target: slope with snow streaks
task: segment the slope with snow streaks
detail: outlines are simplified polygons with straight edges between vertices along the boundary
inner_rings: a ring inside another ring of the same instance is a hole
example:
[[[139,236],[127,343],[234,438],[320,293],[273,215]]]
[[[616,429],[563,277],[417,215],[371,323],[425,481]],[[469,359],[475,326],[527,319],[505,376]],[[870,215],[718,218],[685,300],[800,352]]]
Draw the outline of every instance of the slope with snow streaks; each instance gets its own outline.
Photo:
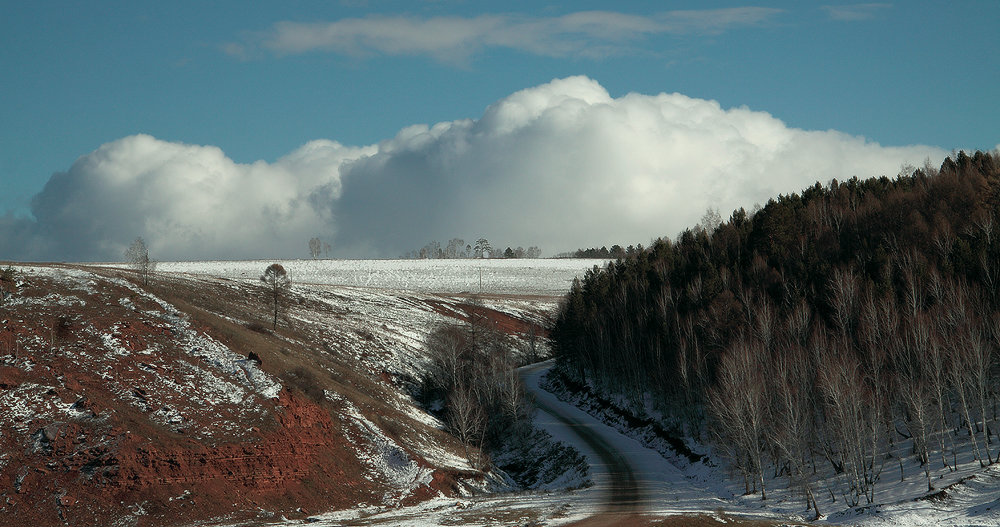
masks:
[[[4,331],[8,345],[7,363],[25,371],[39,365],[51,372],[54,364],[72,364],[100,377],[105,392],[110,392],[116,400],[111,406],[132,406],[143,412],[165,411],[174,414],[174,431],[183,431],[196,437],[216,435],[221,431],[240,436],[246,424],[259,421],[265,413],[260,398],[274,398],[281,385],[253,365],[237,365],[242,358],[208,336],[192,329],[184,316],[170,305],[123,280],[109,280],[75,269],[30,267],[19,269],[21,285],[6,309],[12,314],[20,313],[18,320],[5,320]],[[208,405],[216,409],[216,421],[206,426],[183,426],[184,422],[196,422],[186,416],[202,412]],[[81,372],[69,371],[51,380],[58,386],[75,385]],[[15,392],[4,394],[8,407],[19,406]],[[58,419],[60,414],[45,411],[38,418]],[[9,355],[11,344],[18,349]],[[73,293],[54,293],[53,289]]]
[[[505,484],[502,478],[472,470],[460,444],[443,430],[445,425],[416,406],[409,394],[429,361],[423,346],[429,333],[440,323],[484,315],[525,343],[528,326],[544,324],[557,299],[544,293],[562,286],[523,272],[510,263],[494,264],[518,280],[522,297],[493,294],[474,299],[464,292],[466,283],[438,276],[438,265],[412,277],[413,269],[370,274],[423,285],[415,290],[386,289],[373,278],[364,287],[332,284],[324,263],[315,267],[317,283],[295,282],[283,301],[277,327],[272,330],[268,304],[257,279],[256,264],[238,263],[247,276],[211,276],[212,266],[156,274],[148,288],[135,285],[128,273],[110,266],[16,266],[17,283],[0,316],[0,416],[13,426],[0,429],[0,470],[0,496],[0,514],[42,526],[62,523],[105,524],[118,520],[143,524],[178,524],[228,515],[235,521],[306,509],[305,513],[362,504],[378,507],[408,505],[430,498]],[[262,363],[245,358],[253,351]],[[432,290],[450,282],[442,294]]]
[[[283,388],[282,369],[307,364],[308,346],[296,334],[260,335],[205,309],[231,304],[213,302],[228,291],[209,282],[158,280],[147,288],[139,287],[112,270],[86,270],[60,266],[18,266],[11,294],[0,310],[0,459],[0,516],[27,525],[134,523],[156,526],[183,523],[221,515],[250,518],[305,508],[343,507],[363,502],[377,503],[388,492],[402,500],[419,489],[384,479],[384,472],[358,458],[377,451],[378,444],[357,452],[344,433],[355,425],[351,417],[340,419],[301,392]],[[412,479],[426,489],[429,471],[440,480],[435,468],[423,463]],[[264,357],[263,366],[245,357],[249,349]],[[292,360],[288,354],[303,353],[305,358]],[[382,419],[393,419],[392,410]]]

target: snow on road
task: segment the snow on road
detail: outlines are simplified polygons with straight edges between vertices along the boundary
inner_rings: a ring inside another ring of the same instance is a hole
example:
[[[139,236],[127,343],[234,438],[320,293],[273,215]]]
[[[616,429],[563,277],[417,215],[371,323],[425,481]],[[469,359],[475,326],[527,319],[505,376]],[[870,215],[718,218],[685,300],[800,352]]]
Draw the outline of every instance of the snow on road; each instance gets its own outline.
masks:
[[[807,514],[801,497],[779,487],[768,492],[775,497],[762,501],[758,495],[741,496],[733,480],[725,478],[724,470],[698,465],[681,470],[657,452],[624,435],[573,405],[563,401],[539,386],[540,381],[552,366],[552,360],[522,368],[522,378],[541,409],[555,411],[560,417],[553,417],[540,410],[535,424],[545,429],[557,439],[569,443],[587,456],[595,486],[577,494],[572,504],[581,512],[598,513],[614,499],[615,477],[623,468],[602,463],[602,456],[566,424],[566,420],[574,422],[616,449],[635,477],[640,494],[638,512],[656,517],[684,514],[699,514],[737,516],[794,524],[805,521]],[[968,468],[955,474],[963,475],[960,484],[948,489],[946,498],[914,500],[909,489],[910,481],[902,482],[888,473],[884,475],[879,494],[884,504],[867,507],[846,508],[841,504],[823,504],[831,514],[817,523],[830,525],[907,526],[959,525],[1000,526],[1000,464],[983,470]]]
[[[660,454],[627,437],[578,408],[559,399],[553,394],[539,387],[540,380],[553,364],[552,360],[523,368],[522,377],[528,390],[542,409],[535,417],[536,425],[546,430],[558,440],[571,444],[587,456],[595,486],[576,493],[575,507],[589,514],[600,513],[613,500],[623,467],[610,465],[603,461],[604,456],[573,429],[583,426],[602,443],[615,450],[634,477],[638,492],[638,506],[631,511],[656,516],[692,513],[711,513],[728,508],[715,490],[689,478]],[[569,427],[565,421],[573,422],[575,426]],[[551,411],[557,412],[558,416],[550,415]]]

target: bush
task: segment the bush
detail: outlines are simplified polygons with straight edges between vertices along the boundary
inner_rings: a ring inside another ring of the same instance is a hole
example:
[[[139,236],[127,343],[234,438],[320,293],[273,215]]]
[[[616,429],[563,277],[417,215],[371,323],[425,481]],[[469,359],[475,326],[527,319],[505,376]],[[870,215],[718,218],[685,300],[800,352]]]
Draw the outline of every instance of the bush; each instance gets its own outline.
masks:
[[[285,373],[284,378],[287,384],[296,388],[315,402],[322,402],[325,397],[325,390],[319,385],[319,381],[314,373],[310,370],[302,366],[298,366],[293,369]]]
[[[250,322],[246,324],[247,329],[259,333],[267,335],[273,335],[272,329],[267,328],[263,325],[257,322]]]

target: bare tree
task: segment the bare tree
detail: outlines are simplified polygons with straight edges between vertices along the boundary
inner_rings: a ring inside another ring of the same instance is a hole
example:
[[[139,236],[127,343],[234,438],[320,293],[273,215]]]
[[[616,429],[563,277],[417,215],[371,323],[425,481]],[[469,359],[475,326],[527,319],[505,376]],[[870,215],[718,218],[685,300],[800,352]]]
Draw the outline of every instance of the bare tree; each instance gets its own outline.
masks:
[[[429,402],[444,401],[445,417],[453,434],[465,444],[467,458],[477,469],[487,465],[484,449],[521,437],[522,426],[528,415],[528,404],[516,369],[517,363],[513,344],[507,335],[493,327],[482,306],[473,299],[467,309],[468,317],[466,324],[446,323],[434,329],[428,337],[426,344],[431,361],[425,379],[425,389],[431,389]]]
[[[444,251],[444,258],[463,258],[467,256],[465,249],[466,244],[464,240],[460,238],[452,238],[448,243]]]
[[[427,347],[431,362],[427,377],[433,388],[441,391],[446,394],[452,390],[462,375],[463,361],[468,350],[468,336],[461,326],[453,324],[444,324],[437,328],[428,335]]]
[[[315,259],[319,257],[322,251],[323,245],[321,239],[317,237],[314,237],[309,240],[309,252],[311,257]]]
[[[912,439],[914,450],[924,470],[929,492],[934,489],[930,474],[930,451],[929,440],[933,425],[933,403],[934,393],[932,385],[933,380],[926,359],[931,352],[927,328],[905,327],[902,332],[902,345],[894,347],[893,365],[895,370],[896,390],[905,409],[904,421]],[[919,322],[907,320],[907,324],[911,326]],[[943,438],[940,439],[943,453]]]
[[[890,393],[894,374],[889,371],[889,362],[899,346],[898,330],[900,322],[897,304],[894,299],[888,296],[878,296],[872,287],[868,287],[861,296],[860,316],[856,326],[858,343],[856,347],[862,362],[862,370],[863,378],[871,394],[871,402],[883,408],[882,416],[890,445],[895,437],[891,434],[892,422],[892,397]]]
[[[759,483],[762,500],[766,499],[763,472],[764,438],[767,407],[763,367],[760,362],[762,355],[760,348],[742,334],[723,356],[717,374],[717,384],[708,394],[709,407],[717,426],[713,427],[718,436],[718,443],[729,451],[730,460],[743,476],[747,494],[754,492]]]
[[[711,237],[715,230],[722,222],[722,218],[717,208],[708,207],[700,220],[700,222],[696,225],[695,230],[701,230]]]
[[[926,263],[924,256],[915,250],[911,250],[899,259],[904,285],[904,311],[906,316],[914,320],[923,309],[926,301],[926,294],[927,286],[921,274],[921,269]]]
[[[419,258],[424,259],[438,259],[444,257],[444,252],[441,248],[440,242],[436,241],[431,241],[418,251]]]
[[[853,334],[854,325],[857,318],[856,313],[859,295],[858,278],[854,271],[839,268],[834,271],[828,285],[830,292],[829,302],[833,309],[833,313],[837,328],[841,331],[841,335],[845,337]]]
[[[980,232],[981,232],[985,239],[986,245],[988,246],[992,245],[993,235],[997,227],[996,222],[993,215],[984,210],[979,210],[972,216],[972,226]]]
[[[475,467],[480,464],[473,461],[469,447],[482,434],[485,427],[485,416],[477,398],[473,387],[464,382],[458,382],[448,397],[448,420],[450,428],[457,438],[463,443],[467,460]]]
[[[804,494],[807,508],[814,509],[814,520],[821,517],[813,490],[812,472],[807,465],[812,449],[812,441],[815,435],[813,408],[811,401],[811,389],[813,381],[809,360],[806,350],[795,342],[791,342],[787,349],[775,356],[770,372],[771,392],[773,399],[772,413],[773,417],[772,426],[768,427],[768,438],[774,445],[778,454],[788,462],[790,483],[800,488]],[[790,319],[789,324],[802,323]]]
[[[950,405],[946,404],[948,393],[948,380],[950,376],[950,365],[944,348],[937,333],[932,331],[933,323],[929,315],[921,312],[911,326],[912,338],[918,341],[926,352],[923,361],[925,375],[931,391],[931,396],[937,410],[936,415],[938,422],[938,435],[942,463],[942,467],[949,467],[946,456],[944,441],[944,437],[948,437],[953,459],[951,470],[957,470],[957,462],[953,435],[947,433],[947,409]]]
[[[882,429],[882,407],[875,399],[875,395],[862,369],[862,365],[849,350],[848,345],[839,335],[829,342],[834,348],[824,356],[824,363],[820,369],[819,382],[824,398],[827,433],[834,442],[828,456],[839,459],[847,481],[848,493],[845,497],[852,507],[857,505],[863,495],[869,504],[874,502],[875,484],[883,466],[878,461],[880,433]]]
[[[938,252],[939,256],[942,261],[946,261],[951,253],[955,243],[956,237],[950,224],[942,215],[934,219],[936,220],[932,236],[932,241],[935,248]]]
[[[1000,267],[994,259],[989,257],[986,250],[982,250],[979,255],[979,260],[982,280],[986,291],[989,295],[991,300],[994,305],[1000,300]]]
[[[989,445],[989,432],[986,425],[986,408],[987,390],[990,379],[989,373],[992,366],[992,347],[983,333],[979,320],[976,316],[967,286],[962,282],[946,279],[943,288],[944,296],[940,305],[938,320],[940,332],[951,362],[949,379],[959,403],[959,410],[966,424],[973,446],[975,456],[982,466],[993,463]],[[985,461],[976,435],[981,422],[986,456]],[[978,410],[979,419],[973,419],[973,412]]]
[[[795,344],[801,347],[805,347],[808,341],[811,332],[813,313],[812,309],[807,301],[803,297],[797,304],[788,317],[787,322],[787,327],[789,336]]]
[[[125,250],[124,257],[126,261],[139,276],[144,286],[148,284],[149,279],[155,268],[156,262],[150,259],[147,247],[142,237],[137,237],[133,243]]]
[[[496,373],[499,390],[499,402],[506,419],[513,423],[520,423],[528,406],[523,384],[520,379],[516,365],[513,361],[511,356],[508,356],[506,363],[501,365],[501,369]]]
[[[539,327],[535,324],[529,324],[528,331],[524,338],[524,345],[525,361],[530,364],[537,363],[540,359],[540,349],[542,337],[539,334]]]
[[[276,329],[277,322],[281,298],[290,286],[290,279],[284,267],[278,263],[274,263],[266,268],[260,279],[265,285],[271,298],[271,302],[273,307],[273,321],[272,330]]]

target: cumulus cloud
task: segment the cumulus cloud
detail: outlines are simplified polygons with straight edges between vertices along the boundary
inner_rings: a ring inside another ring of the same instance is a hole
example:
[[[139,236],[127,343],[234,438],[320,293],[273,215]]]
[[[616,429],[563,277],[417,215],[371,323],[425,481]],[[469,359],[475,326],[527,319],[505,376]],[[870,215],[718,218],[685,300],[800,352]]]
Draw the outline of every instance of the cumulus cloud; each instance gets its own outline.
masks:
[[[78,159],[68,171],[54,174],[30,205],[34,221],[8,217],[3,221],[8,228],[7,245],[19,244],[25,258],[91,260],[117,259],[135,236],[144,236],[154,257],[174,259],[222,257],[243,258],[302,253],[303,237],[333,233],[332,205],[341,195],[339,170],[343,161],[367,153],[365,148],[351,148],[326,140],[313,141],[271,164],[260,161],[252,164],[236,164],[217,147],[190,145],[163,141],[146,135],[136,135],[113,141]]]
[[[255,35],[250,44],[280,55],[323,51],[358,57],[373,55],[424,55],[448,62],[460,62],[487,48],[505,48],[545,56],[559,57],[576,56],[599,57],[622,53],[631,42],[650,35],[665,34],[717,34],[733,28],[757,25],[774,18],[782,10],[762,7],[742,7],[721,9],[674,11],[645,16],[603,11],[577,12],[557,17],[534,17],[519,15],[484,15],[473,17],[435,17],[373,16],[315,23],[278,22],[265,32]],[[246,45],[230,43],[221,48],[227,53],[243,59],[246,55]]]
[[[586,77],[570,77],[520,91],[494,103],[478,118],[407,127],[376,146],[351,147],[324,140],[313,141],[273,163],[236,164],[216,147],[172,143],[141,135],[120,139],[80,158],[67,172],[55,174],[32,202],[33,220],[0,217],[0,253],[23,259],[115,259],[135,236],[144,235],[157,259],[246,258],[304,255],[308,238],[318,235],[332,241],[339,257],[394,257],[432,240],[487,237],[495,246],[538,245],[548,254],[592,245],[644,243],[659,236],[672,236],[697,222],[707,207],[716,207],[725,215],[739,207],[749,208],[776,195],[798,191],[817,181],[897,174],[902,164],[921,165],[927,157],[938,163],[948,152],[928,146],[888,147],[836,131],[809,131],[792,128],[767,113],[743,108],[724,109],[716,102],[677,94],[611,96],[599,83]]]
[[[596,81],[576,76],[518,92],[490,106],[479,119],[408,128],[380,146],[377,154],[356,161],[343,173],[344,195],[337,207],[342,244],[390,255],[415,246],[416,240],[445,240],[454,234],[485,235],[497,244],[537,244],[549,253],[581,247],[615,243],[647,242],[654,237],[674,235],[697,222],[707,207],[717,207],[725,214],[741,206],[748,208],[780,193],[795,192],[816,181],[897,174],[902,164],[920,165],[928,157],[939,160],[946,152],[929,146],[887,147],[835,131],[807,131],[790,128],[769,114],[744,108],[722,109],[718,103],[677,94],[611,96]]]

